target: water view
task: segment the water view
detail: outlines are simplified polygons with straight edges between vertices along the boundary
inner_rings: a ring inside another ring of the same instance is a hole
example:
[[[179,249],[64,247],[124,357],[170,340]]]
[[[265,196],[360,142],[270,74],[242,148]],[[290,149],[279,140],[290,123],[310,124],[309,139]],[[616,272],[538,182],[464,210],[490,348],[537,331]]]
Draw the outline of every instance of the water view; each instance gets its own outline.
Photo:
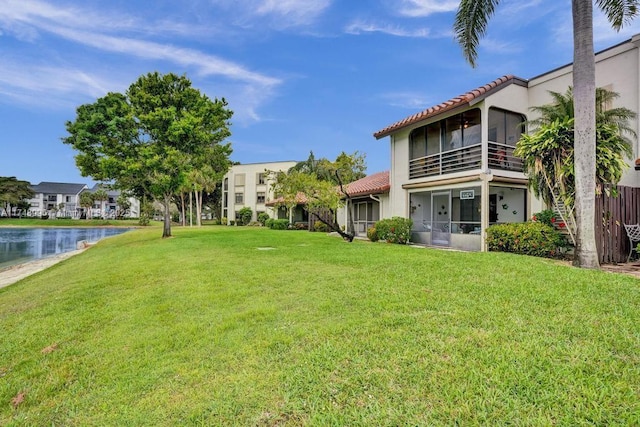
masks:
[[[106,237],[123,233],[130,230],[129,228],[0,228],[0,269],[13,265],[75,250],[79,241],[94,242]]]

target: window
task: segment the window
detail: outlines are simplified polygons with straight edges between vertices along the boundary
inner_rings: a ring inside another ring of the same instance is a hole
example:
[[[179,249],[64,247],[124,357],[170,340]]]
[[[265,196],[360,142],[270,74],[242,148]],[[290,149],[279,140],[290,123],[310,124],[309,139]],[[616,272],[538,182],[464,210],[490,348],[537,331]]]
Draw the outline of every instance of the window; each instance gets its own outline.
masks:
[[[515,146],[516,142],[520,139],[521,134],[525,132],[524,125],[525,117],[521,114],[495,108],[491,107],[489,110],[488,121],[488,126],[489,130],[488,135],[488,139],[490,142],[494,142],[511,146]]]
[[[225,178],[224,181],[224,191],[228,191],[228,185],[229,187],[228,180],[229,182],[228,178]]]
[[[72,201],[71,198],[72,200],[72,196],[67,195],[66,197],[65,195],[65,202],[67,202],[67,203]]]
[[[410,135],[410,151],[411,149],[410,156],[411,159],[417,159],[425,156],[426,154],[425,132],[425,128],[421,127],[412,131]]]
[[[441,125],[440,121],[427,126],[426,129],[427,155],[431,155],[436,154],[440,152],[440,145]]]
[[[444,120],[445,130],[445,138],[443,142],[443,151],[452,150],[481,143],[481,130],[480,109],[474,109],[448,118]]]
[[[236,174],[234,178],[234,185],[237,186],[244,186],[245,184],[245,174]]]
[[[265,192],[257,192],[257,197],[256,197],[258,205],[259,204],[264,204],[265,202]]]
[[[480,144],[482,142],[481,133],[481,116],[480,109],[476,108],[463,113],[454,115],[442,120],[413,130],[410,135],[410,157],[412,160],[468,146]]]
[[[257,184],[260,185],[264,185],[265,183],[265,173],[258,173],[257,176]]]
[[[238,192],[236,193],[235,194],[235,203],[238,204],[242,204],[244,203],[244,199],[243,194],[244,193]]]

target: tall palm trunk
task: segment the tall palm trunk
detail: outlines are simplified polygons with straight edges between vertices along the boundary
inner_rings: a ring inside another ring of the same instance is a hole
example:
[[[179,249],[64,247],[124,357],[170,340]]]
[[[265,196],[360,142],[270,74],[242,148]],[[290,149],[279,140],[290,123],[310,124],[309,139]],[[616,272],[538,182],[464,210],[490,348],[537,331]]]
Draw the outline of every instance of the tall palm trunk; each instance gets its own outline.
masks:
[[[170,212],[171,198],[171,194],[164,194],[164,212],[163,233],[162,238],[172,237],[171,232],[171,221]]]
[[[591,0],[572,0],[574,47],[573,82],[575,124],[574,133],[575,203],[575,208],[577,227],[575,265],[585,268],[598,268],[599,264],[595,236],[596,147],[595,118],[595,60],[593,44],[593,6]]]
[[[180,195],[181,201],[181,222],[183,227],[186,227],[186,218],[185,205],[185,201],[184,192],[181,191]]]

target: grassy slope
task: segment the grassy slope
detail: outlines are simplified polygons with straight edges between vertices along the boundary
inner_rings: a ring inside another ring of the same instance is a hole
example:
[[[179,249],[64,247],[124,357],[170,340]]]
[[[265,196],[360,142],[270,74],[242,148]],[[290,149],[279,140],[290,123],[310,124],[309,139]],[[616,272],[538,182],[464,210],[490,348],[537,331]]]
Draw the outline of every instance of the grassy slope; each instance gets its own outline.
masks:
[[[322,234],[228,227],[209,227],[202,229],[175,229],[175,239],[160,240],[157,230],[140,230],[108,239],[77,256],[0,292],[0,425],[367,425],[510,424],[523,425],[640,424],[640,284],[634,279],[604,272],[579,270],[540,259],[503,254],[460,253],[363,242],[346,243]],[[25,391],[25,400],[14,410],[10,400]],[[48,354],[41,351],[52,344],[58,348]]]

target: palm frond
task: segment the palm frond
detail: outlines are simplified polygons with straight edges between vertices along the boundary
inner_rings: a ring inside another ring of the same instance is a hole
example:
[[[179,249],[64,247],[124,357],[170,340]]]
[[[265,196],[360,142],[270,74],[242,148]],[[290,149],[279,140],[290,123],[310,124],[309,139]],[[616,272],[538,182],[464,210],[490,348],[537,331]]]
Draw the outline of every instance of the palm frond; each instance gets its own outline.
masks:
[[[484,36],[489,18],[493,15],[494,11],[500,0],[461,0],[455,19],[454,26],[455,39],[461,45],[465,59],[469,62],[472,67],[476,67],[477,50],[480,38]]]
[[[614,29],[618,31],[625,25],[629,23],[639,12],[639,0],[597,0],[596,4],[604,13]]]

